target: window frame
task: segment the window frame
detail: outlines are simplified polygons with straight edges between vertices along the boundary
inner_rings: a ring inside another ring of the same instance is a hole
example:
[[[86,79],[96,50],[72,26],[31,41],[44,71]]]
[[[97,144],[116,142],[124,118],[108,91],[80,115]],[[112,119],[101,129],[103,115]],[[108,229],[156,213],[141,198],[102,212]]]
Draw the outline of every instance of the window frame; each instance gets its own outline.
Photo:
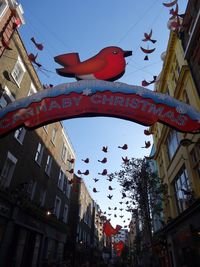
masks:
[[[180,144],[179,135],[178,137],[178,132],[175,130],[171,130],[168,135],[166,142],[168,155],[169,160],[171,161],[176,153],[177,150]]]
[[[19,55],[18,58],[15,64],[11,73],[11,75],[18,86],[19,88],[20,86],[20,85],[24,76],[24,75],[26,71],[26,69]]]
[[[41,165],[41,163],[43,155],[44,150],[44,146],[39,142],[37,148],[35,156],[35,161],[40,167]]]
[[[9,151],[8,150],[7,156],[4,163],[1,173],[0,178],[1,176],[0,183],[0,184],[4,186],[5,187],[9,187],[13,176],[18,159]],[[9,163],[12,163],[12,167],[11,164],[9,167]]]
[[[25,137],[26,131],[27,130],[23,127],[21,127],[17,129],[14,134],[14,138],[22,145]]]
[[[50,175],[52,163],[52,157],[53,156],[49,155],[48,154],[46,163],[45,168],[45,172],[49,177]]]
[[[55,197],[54,208],[54,212],[55,216],[59,219],[60,215],[61,201],[61,199],[57,196]],[[59,203],[59,206],[57,210],[57,207],[57,199]]]

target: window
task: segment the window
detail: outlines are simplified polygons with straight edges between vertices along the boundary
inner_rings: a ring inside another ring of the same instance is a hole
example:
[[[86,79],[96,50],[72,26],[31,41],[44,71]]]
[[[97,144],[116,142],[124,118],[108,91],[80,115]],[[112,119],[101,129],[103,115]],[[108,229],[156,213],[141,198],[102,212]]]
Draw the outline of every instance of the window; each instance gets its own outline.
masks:
[[[49,176],[50,176],[51,167],[52,163],[52,157],[49,155],[48,155],[46,164],[45,169],[46,174]]]
[[[14,136],[18,141],[20,144],[23,144],[23,142],[25,135],[26,131],[24,127],[20,127],[22,128],[17,129],[15,132]]]
[[[40,198],[39,202],[40,200],[40,204],[43,208],[45,202],[46,196],[46,190],[41,190],[40,194]]]
[[[43,127],[46,133],[48,133],[48,125],[44,125]]]
[[[51,140],[53,144],[55,144],[56,134],[57,131],[54,127],[52,131],[52,136]]]
[[[61,154],[61,157],[64,162],[66,162],[66,160],[67,148],[65,144],[63,143]]]
[[[169,159],[171,160],[173,157],[179,145],[179,141],[177,133],[175,130],[172,130],[169,134],[167,140],[167,144]]]
[[[63,218],[63,222],[66,223],[67,223],[68,215],[68,206],[66,203],[64,207]]]
[[[176,178],[174,185],[175,185],[175,191],[177,202],[178,209],[179,213],[185,210],[188,206],[190,200],[192,196],[191,193],[192,195],[191,187],[189,183],[188,175],[186,169],[182,169],[181,171]]]
[[[192,161],[192,167],[196,176],[196,178],[197,176],[199,180],[200,178],[200,143],[198,144],[196,144],[194,148],[192,150],[190,154]]]
[[[57,218],[59,218],[60,214],[61,199],[60,198],[56,196],[55,203],[55,205],[54,212]]]
[[[7,1],[5,1],[1,0],[0,3],[0,16],[1,18],[4,14],[4,13],[8,7]]]
[[[65,176],[64,172],[61,170],[60,171],[58,181],[58,185],[59,189],[61,189],[63,191],[64,184]]]
[[[69,200],[71,190],[71,186],[68,180],[69,179],[65,179],[67,180],[66,187],[66,195]]]
[[[0,184],[5,187],[8,187],[10,184],[11,180],[13,176],[14,170],[17,162],[17,158],[16,158],[8,151],[7,157],[4,164],[1,174],[0,180]]]
[[[35,157],[35,161],[40,165],[41,165],[41,162],[43,154],[44,147],[40,144],[42,143],[39,143],[37,149]]]
[[[13,78],[17,84],[19,87],[20,85],[20,84],[23,78],[25,71],[26,71],[24,66],[20,57],[18,55],[18,59],[15,65],[11,74]]]
[[[28,96],[35,94],[37,91],[34,85],[31,83],[30,89],[28,93]]]
[[[14,101],[15,101],[15,99],[10,91],[7,87],[3,88],[0,87],[0,108],[4,108],[5,107],[10,103]]]
[[[28,196],[29,196],[31,200],[33,200],[35,192],[36,186],[36,182],[37,181],[31,180],[28,185],[27,190]]]

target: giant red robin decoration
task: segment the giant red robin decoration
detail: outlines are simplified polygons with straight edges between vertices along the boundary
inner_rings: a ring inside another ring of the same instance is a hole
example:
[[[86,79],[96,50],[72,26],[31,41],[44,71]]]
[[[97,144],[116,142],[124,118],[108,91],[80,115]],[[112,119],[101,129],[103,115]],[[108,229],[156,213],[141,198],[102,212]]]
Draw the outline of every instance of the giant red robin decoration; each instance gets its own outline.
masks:
[[[103,49],[96,55],[86,60],[81,62],[78,53],[71,53],[59,55],[53,58],[56,62],[64,67],[62,68],[56,69],[57,73],[62,76],[67,77],[74,77],[78,80],[94,80],[94,79],[110,81],[114,81],[120,78],[124,74],[126,65],[125,57],[132,55],[132,51],[125,51],[118,47],[114,46],[110,46]]]

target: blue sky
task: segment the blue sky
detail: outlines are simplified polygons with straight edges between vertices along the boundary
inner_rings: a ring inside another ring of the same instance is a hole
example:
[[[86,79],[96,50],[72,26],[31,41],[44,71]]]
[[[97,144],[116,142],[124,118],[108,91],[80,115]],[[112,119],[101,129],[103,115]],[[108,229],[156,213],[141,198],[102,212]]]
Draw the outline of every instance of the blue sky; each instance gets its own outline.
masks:
[[[169,8],[164,7],[161,0],[128,0],[124,1],[120,0],[103,0],[99,1],[89,0],[75,0],[71,1],[67,0],[51,1],[27,0],[21,0],[26,24],[20,27],[20,32],[28,53],[38,53],[37,61],[42,64],[42,69],[36,69],[42,83],[56,85],[75,81],[74,79],[66,78],[57,75],[55,71],[58,66],[54,61],[54,56],[65,53],[78,52],[82,61],[87,59],[98,53],[102,48],[113,45],[118,46],[125,50],[133,50],[133,56],[126,58],[127,65],[125,74],[119,81],[129,84],[140,85],[143,79],[150,81],[154,75],[158,75],[162,67],[161,53],[166,50],[169,33],[167,26],[167,22],[169,18]],[[108,211],[106,207],[119,207],[119,202],[121,199],[120,189],[117,182],[109,183],[104,176],[97,175],[106,167],[109,173],[120,169],[122,156],[135,157],[141,158],[150,154],[150,149],[141,148],[145,141],[152,141],[151,137],[145,136],[143,130],[148,128],[129,121],[114,118],[100,117],[90,118],[72,119],[64,121],[64,125],[71,140],[77,156],[75,172],[78,170],[84,171],[89,168],[90,176],[83,177],[92,196],[100,205],[103,211]],[[149,44],[149,48],[156,48],[155,52],[149,56],[149,61],[144,61],[144,53],[140,50],[140,46],[147,47],[147,43],[142,42],[145,32],[149,33],[152,28],[153,34],[152,38],[158,41],[154,44]],[[37,51],[32,42],[30,40],[33,36],[37,42],[44,45],[43,51]],[[180,13],[184,13],[187,2],[186,0],[178,0]],[[126,225],[128,221],[123,223],[124,219],[111,217],[113,225],[118,224]],[[113,198],[111,202],[106,196],[110,193],[108,189],[109,184],[116,189],[113,192]],[[118,145],[126,144],[128,144],[128,150],[124,151],[119,149]],[[105,155],[108,159],[108,163],[104,164],[99,163],[97,159],[101,160]],[[101,150],[103,146],[109,146],[109,151],[106,155]],[[131,215],[123,211],[115,213],[118,215],[124,214],[126,219]],[[86,164],[81,159],[90,158],[90,163]],[[94,186],[100,192],[96,194],[92,192]],[[92,178],[100,178],[99,182],[95,184]],[[151,91],[153,86],[148,86]],[[123,204],[124,209],[127,206]],[[168,0],[164,2],[172,2]]]

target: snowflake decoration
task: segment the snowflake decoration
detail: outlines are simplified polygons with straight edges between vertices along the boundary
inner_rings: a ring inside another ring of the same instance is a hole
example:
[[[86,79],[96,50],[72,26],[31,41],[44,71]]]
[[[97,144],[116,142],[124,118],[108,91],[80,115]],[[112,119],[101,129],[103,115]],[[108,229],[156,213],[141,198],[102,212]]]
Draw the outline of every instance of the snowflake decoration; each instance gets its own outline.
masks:
[[[181,114],[185,114],[186,112],[186,111],[185,107],[184,107],[180,105],[176,107],[176,111]]]
[[[87,88],[85,89],[84,89],[82,94],[88,96],[92,94],[92,90],[88,88]]]

